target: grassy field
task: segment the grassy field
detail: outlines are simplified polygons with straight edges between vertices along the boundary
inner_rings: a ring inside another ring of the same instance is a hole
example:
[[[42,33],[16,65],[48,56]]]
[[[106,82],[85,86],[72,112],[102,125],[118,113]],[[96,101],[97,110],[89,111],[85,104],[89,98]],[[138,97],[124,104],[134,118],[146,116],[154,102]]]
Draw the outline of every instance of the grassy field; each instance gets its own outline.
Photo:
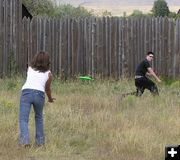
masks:
[[[53,83],[53,94],[56,99],[54,104],[46,103],[44,111],[44,120],[46,139],[46,146],[43,148],[38,148],[34,146],[29,149],[19,148],[17,144],[18,132],[18,124],[19,102],[20,90],[25,79],[10,79],[0,80],[0,160],[88,160],[164,160],[164,149],[166,144],[180,144],[180,97],[180,82],[176,81],[171,83],[164,82],[159,86],[160,90],[160,97],[153,97],[147,90],[141,98],[130,96],[122,98],[122,93],[126,93],[135,90],[132,80],[123,80],[119,81],[109,80],[96,80],[89,83],[77,81],[71,81],[63,82],[57,79]],[[34,144],[34,115],[32,110],[30,117],[29,127],[31,138],[31,143]]]

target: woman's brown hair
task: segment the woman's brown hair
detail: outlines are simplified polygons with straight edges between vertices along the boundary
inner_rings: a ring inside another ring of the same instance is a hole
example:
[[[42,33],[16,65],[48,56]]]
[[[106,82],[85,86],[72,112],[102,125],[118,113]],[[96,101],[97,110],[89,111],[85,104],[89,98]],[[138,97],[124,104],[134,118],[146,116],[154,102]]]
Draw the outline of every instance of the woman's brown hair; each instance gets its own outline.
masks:
[[[36,70],[41,72],[45,72],[49,70],[50,66],[50,61],[49,54],[43,51],[41,51],[35,55],[31,63],[31,67]]]

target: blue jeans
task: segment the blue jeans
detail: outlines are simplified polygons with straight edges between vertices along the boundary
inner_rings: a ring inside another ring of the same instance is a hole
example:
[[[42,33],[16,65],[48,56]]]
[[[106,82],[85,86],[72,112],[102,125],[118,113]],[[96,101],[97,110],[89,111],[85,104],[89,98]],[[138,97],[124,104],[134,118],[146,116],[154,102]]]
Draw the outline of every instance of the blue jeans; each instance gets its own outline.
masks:
[[[34,109],[35,115],[36,134],[36,144],[39,145],[43,145],[44,143],[44,137],[43,118],[43,109],[45,100],[45,96],[44,92],[38,90],[30,89],[25,89],[23,90],[22,91],[20,101],[20,109],[19,120],[20,126],[19,124],[20,129],[19,144],[26,145],[26,144],[30,144],[29,132],[28,127],[29,117],[31,106],[32,104]]]

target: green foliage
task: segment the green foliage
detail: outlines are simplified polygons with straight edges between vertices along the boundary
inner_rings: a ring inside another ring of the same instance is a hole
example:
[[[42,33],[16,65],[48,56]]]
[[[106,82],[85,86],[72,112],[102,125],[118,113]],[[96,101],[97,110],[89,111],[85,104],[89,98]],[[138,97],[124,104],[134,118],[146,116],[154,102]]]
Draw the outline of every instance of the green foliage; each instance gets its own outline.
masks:
[[[10,78],[8,77],[4,79],[3,78],[0,82],[0,90],[3,91],[12,91],[10,92],[14,91],[14,92],[18,90],[16,89],[20,89],[22,87],[23,83],[25,80],[20,79],[21,76],[15,75],[14,76]],[[3,81],[3,85],[1,85],[2,83]]]
[[[61,5],[57,6],[57,5],[52,2],[54,1],[48,0],[22,0],[24,5],[28,8],[29,12],[34,16],[41,16],[58,17],[87,17],[92,16],[93,12],[92,11],[88,11],[83,7],[79,6],[77,7],[73,7],[73,6],[69,4],[65,5]]]
[[[169,13],[168,17],[171,18],[176,18],[177,14],[174,12],[169,12]]]
[[[35,16],[39,15],[40,16],[53,16],[54,14],[54,5],[52,1],[50,0],[22,0],[23,3],[27,8],[32,15]]]
[[[173,78],[163,77],[161,77],[162,81],[165,86],[169,86],[173,84],[175,82],[177,82],[177,80]]]
[[[132,14],[129,16],[142,16],[143,14],[143,12],[139,10],[134,10]]]
[[[180,88],[180,81],[175,81],[171,83],[170,87],[173,88]]]
[[[180,14],[177,14],[176,17],[176,19],[180,19]]]
[[[23,4],[26,6],[30,13],[34,16],[39,16],[58,17],[69,17],[76,18],[80,17],[82,18],[87,17],[94,16],[94,12],[93,10],[89,11],[85,9],[85,8],[81,6],[75,7],[69,4],[59,5],[56,4],[55,1],[49,0],[22,0]],[[159,16],[163,16],[161,17],[167,16],[171,18],[175,18],[176,19],[180,17],[180,14],[176,14],[175,12],[170,12],[167,4],[165,0],[158,0],[154,2],[154,5],[152,10],[152,14],[148,13],[149,14],[143,14],[142,11],[138,10],[134,10],[132,14],[128,17],[146,17]],[[102,12],[101,16],[106,16],[104,17],[111,16],[112,16],[112,13],[106,10],[107,11]],[[126,13],[125,12],[123,17],[126,17]]]
[[[134,10],[133,13],[128,17],[151,17],[153,15],[149,14],[143,14],[143,12],[139,10]]]
[[[90,10],[90,12],[85,9],[85,8],[80,6],[78,7],[73,7],[72,5],[68,4],[67,5],[63,5],[57,6],[55,8],[54,16],[57,17],[71,17],[75,18],[80,17],[88,17],[92,16],[92,12]]]
[[[14,52],[10,50],[8,53],[8,74],[9,72],[8,76],[11,77],[17,74],[18,70],[18,66],[16,61]]]
[[[6,99],[0,99],[0,106],[2,107],[9,108],[13,107],[13,103]]]
[[[103,17],[112,16],[112,13],[106,10],[106,12],[105,10],[102,14]]]
[[[159,16],[165,17],[163,16],[168,16],[170,11],[169,12],[169,8],[166,1],[164,0],[157,0],[156,2],[155,0],[153,7],[152,12],[155,17],[159,17],[157,16],[161,17]]]

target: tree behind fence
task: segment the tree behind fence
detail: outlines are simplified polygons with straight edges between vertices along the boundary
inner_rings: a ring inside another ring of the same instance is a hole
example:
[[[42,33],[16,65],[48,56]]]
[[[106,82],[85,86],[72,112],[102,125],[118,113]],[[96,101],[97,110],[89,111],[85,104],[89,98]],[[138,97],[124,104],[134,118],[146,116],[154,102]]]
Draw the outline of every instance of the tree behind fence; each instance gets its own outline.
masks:
[[[64,19],[42,18],[33,18],[31,21],[25,18],[21,20],[16,21],[13,19],[19,17],[18,13],[14,15],[9,15],[12,13],[6,13],[6,16],[1,12],[2,6],[0,3],[0,73],[1,77],[12,74],[15,70],[25,74],[28,63],[30,62],[35,53],[40,50],[44,50],[50,53],[52,62],[51,66],[53,73],[59,76],[65,76],[69,77],[81,74],[82,75],[88,74],[94,76],[97,74],[99,75],[118,78],[125,76],[133,76],[136,67],[140,60],[144,58],[147,51],[151,51],[155,52],[155,57],[153,65],[158,74],[168,76],[179,77],[180,72],[179,68],[180,52],[180,20],[176,20],[165,18],[119,18],[113,17],[74,19],[68,18]],[[10,19],[8,15],[13,16]]]

